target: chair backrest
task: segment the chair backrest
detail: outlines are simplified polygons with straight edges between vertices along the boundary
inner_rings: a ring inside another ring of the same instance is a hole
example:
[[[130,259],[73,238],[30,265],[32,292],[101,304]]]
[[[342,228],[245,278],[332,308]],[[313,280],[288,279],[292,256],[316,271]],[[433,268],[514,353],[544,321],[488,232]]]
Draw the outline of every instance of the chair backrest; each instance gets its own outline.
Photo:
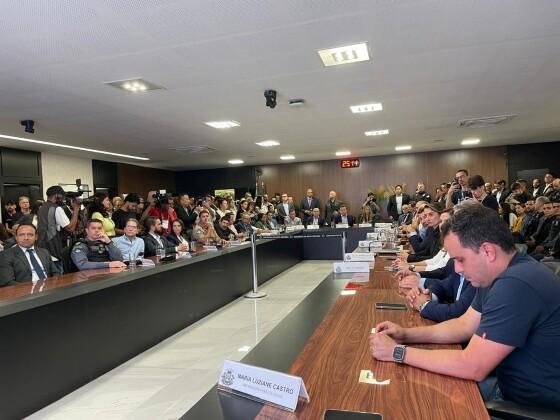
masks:
[[[61,258],[63,269],[64,274],[71,273],[79,271],[78,269],[73,262],[71,258],[72,247],[70,246],[68,247],[63,248]]]

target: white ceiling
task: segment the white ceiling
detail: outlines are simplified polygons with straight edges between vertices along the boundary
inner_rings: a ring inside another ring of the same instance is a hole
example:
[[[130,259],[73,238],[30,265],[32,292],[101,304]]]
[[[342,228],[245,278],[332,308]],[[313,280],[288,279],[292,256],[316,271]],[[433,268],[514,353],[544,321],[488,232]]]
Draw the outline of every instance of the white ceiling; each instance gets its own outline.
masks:
[[[279,163],[280,154],[294,154],[298,161],[333,159],[335,150],[350,149],[355,156],[391,154],[397,144],[411,144],[414,151],[458,148],[462,138],[481,137],[483,146],[559,140],[560,128],[560,0],[442,0],[438,1],[374,0],[101,0],[81,1],[13,0],[3,2],[0,17],[0,133],[149,157],[151,166],[176,170],[227,166],[227,159],[240,158],[249,164]],[[367,40],[372,61],[324,68],[315,50],[361,42]],[[163,86],[167,89],[135,95],[106,86],[104,82],[139,77]],[[520,116],[502,126],[480,129],[458,129],[458,119],[512,113]],[[349,105],[381,101],[384,111],[359,115],[350,114]],[[189,145],[206,145],[218,150],[210,154],[189,155],[169,150]],[[224,119],[240,121],[241,127],[221,131],[203,125],[205,121]],[[277,89],[279,105],[273,110],[265,107],[264,89]],[[19,124],[20,119],[35,119],[36,135],[27,135]],[[1,146],[57,151],[1,139]],[[253,143],[276,138],[282,146],[264,150]],[[364,130],[391,129],[390,136],[364,137]],[[288,98],[305,98],[306,105],[297,109],[286,106]],[[107,160],[107,156],[91,154],[93,158]]]

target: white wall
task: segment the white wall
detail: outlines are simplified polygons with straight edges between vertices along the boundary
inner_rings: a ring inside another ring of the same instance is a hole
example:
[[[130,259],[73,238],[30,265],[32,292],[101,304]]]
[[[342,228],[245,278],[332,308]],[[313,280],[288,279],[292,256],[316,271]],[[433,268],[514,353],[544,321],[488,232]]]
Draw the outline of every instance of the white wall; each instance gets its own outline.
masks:
[[[92,160],[88,159],[50,153],[42,153],[41,156],[43,185],[43,193],[46,199],[46,189],[53,185],[66,184],[74,184],[77,178],[81,179],[82,184],[87,184],[92,191],[93,189],[93,179]],[[71,189],[68,187],[63,187],[67,190]]]

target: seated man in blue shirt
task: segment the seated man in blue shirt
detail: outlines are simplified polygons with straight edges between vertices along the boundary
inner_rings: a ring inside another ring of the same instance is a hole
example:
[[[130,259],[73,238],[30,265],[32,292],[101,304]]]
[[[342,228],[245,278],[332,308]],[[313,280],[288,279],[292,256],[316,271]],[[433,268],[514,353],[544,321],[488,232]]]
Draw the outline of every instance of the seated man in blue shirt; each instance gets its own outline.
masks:
[[[512,236],[507,226],[494,210],[476,204],[464,208],[453,216],[450,221],[442,226],[445,247],[455,262],[455,270],[465,276],[477,290],[471,306],[463,316],[431,326],[412,328],[404,328],[391,322],[385,321],[376,326],[376,333],[370,336],[370,346],[373,357],[379,360],[400,362],[436,373],[479,381],[484,400],[509,400],[519,404],[543,407],[560,410],[560,359],[557,354],[560,343],[560,279],[551,271],[528,256],[516,252]],[[464,350],[431,350],[405,346],[398,343],[459,343],[470,341]],[[486,377],[495,370],[496,377]]]
[[[129,261],[133,259],[137,260],[143,258],[145,247],[145,243],[141,238],[137,237],[140,227],[138,220],[134,218],[131,218],[126,221],[124,228],[124,235],[114,238],[113,242],[120,251],[123,256],[124,261]]]

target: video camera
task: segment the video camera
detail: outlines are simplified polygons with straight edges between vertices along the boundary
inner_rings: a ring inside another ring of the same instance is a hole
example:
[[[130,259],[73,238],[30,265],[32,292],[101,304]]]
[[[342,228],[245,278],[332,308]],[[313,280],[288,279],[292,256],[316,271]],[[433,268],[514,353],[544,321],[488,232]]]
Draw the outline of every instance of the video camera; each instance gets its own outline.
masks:
[[[84,192],[83,186],[81,183],[81,179],[76,179],[76,187],[77,191],[69,191],[65,192],[65,200],[67,205],[71,206],[73,200],[77,201],[87,207],[92,201],[89,197],[81,199]]]
[[[166,190],[159,190],[159,192],[152,194],[153,202],[156,208],[161,208],[164,203],[167,204],[169,199],[173,197],[171,193],[167,193]]]

